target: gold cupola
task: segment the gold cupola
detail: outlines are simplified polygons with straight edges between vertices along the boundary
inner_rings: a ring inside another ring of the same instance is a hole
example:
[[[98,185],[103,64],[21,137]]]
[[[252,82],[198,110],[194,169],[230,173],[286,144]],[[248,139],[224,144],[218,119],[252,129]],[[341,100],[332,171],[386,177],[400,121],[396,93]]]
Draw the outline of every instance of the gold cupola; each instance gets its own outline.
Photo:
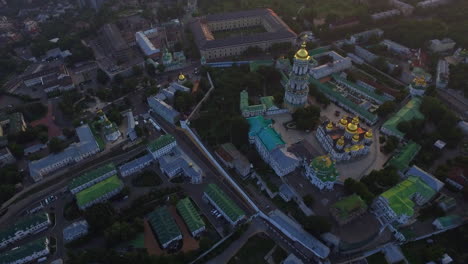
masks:
[[[333,129],[333,125],[332,122],[329,122],[326,127],[327,132],[328,131],[331,131]]]
[[[372,139],[373,137],[372,129],[369,129],[365,134],[365,138],[368,139]]]
[[[348,124],[347,116],[346,115],[342,117],[340,121],[340,125],[345,128],[346,128],[346,127]]]
[[[343,136],[339,138],[337,142],[337,145],[342,146],[344,146],[345,143],[344,136]]]
[[[310,57],[307,50],[306,49],[306,42],[304,41],[301,45],[301,47],[296,53],[294,57],[295,59],[302,60],[309,60],[310,58]]]
[[[354,142],[359,142],[359,138],[360,140],[359,135],[359,133],[358,135],[357,133],[353,135],[352,140]]]

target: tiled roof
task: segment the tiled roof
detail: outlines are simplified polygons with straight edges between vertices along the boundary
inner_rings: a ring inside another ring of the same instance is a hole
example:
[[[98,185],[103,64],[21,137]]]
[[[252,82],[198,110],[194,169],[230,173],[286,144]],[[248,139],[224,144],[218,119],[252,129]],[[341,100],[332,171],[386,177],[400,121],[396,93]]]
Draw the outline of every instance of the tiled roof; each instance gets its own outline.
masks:
[[[181,235],[181,233],[177,225],[171,215],[167,207],[164,206],[156,209],[148,215],[148,220],[153,230],[156,234],[160,243],[164,244]]]
[[[76,194],[76,198],[78,206],[83,206],[105,195],[106,194],[111,192],[123,186],[123,182],[115,175],[90,187],[84,190],[83,190]]]
[[[245,216],[245,212],[236,205],[217,185],[213,184],[208,184],[208,185],[205,189],[205,194],[209,196],[220,208],[230,219],[233,222],[235,222],[244,216]]]
[[[187,198],[181,199],[177,204],[177,209],[180,214],[184,220],[184,221],[188,227],[191,233],[192,232],[196,231],[205,226],[205,224],[201,218],[198,212],[188,197]]]
[[[99,177],[116,169],[115,165],[113,163],[109,163],[99,168],[98,168],[85,173],[80,176],[73,179],[68,186],[70,190],[80,186],[89,182]]]
[[[394,115],[382,125],[382,127],[391,131],[396,135],[400,137],[404,137],[404,133],[398,130],[398,124],[404,121],[409,121],[413,119],[423,119],[424,115],[418,110],[421,104],[421,98],[413,98],[402,108]]]
[[[47,221],[48,221],[48,217],[47,213],[40,213],[22,218],[17,219],[14,224],[5,228],[1,229],[0,234],[0,241],[4,241],[5,240],[9,237],[13,237],[17,231],[26,230],[34,226],[36,226]]]
[[[175,139],[172,135],[168,134],[161,136],[157,139],[153,141],[148,144],[148,147],[152,153],[170,144],[175,141]]]
[[[426,201],[436,194],[436,191],[426,184],[418,177],[410,176],[409,178],[398,184],[394,187],[388,190],[381,194],[388,202],[392,210],[399,216],[404,214],[410,217],[414,215],[414,209],[415,205],[413,201],[415,195],[419,195]]]
[[[398,170],[401,171],[405,170],[413,159],[418,153],[421,148],[421,146],[420,145],[416,143],[411,141],[402,148],[399,152],[395,154],[389,162],[389,166],[390,165],[394,167]]]
[[[46,248],[48,243],[46,236],[41,238],[33,241],[26,244],[22,245],[17,248],[13,250],[11,250],[0,255],[0,263],[4,264],[9,263],[15,263],[15,261],[19,260],[32,255],[33,254],[42,251]]]

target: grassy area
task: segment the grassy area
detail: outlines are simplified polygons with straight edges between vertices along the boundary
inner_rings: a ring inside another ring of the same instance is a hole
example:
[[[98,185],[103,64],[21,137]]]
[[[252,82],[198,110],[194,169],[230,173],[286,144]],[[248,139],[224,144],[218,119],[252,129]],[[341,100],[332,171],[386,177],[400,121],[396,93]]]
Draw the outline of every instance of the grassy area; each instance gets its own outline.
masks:
[[[254,34],[266,32],[266,30],[261,26],[254,26],[256,27],[243,28],[233,29],[222,31],[217,31],[213,32],[215,39],[221,39],[234,36],[241,35],[245,36]]]
[[[356,1],[352,0],[319,0],[314,2],[313,8],[318,16],[319,17],[324,18],[330,14],[334,14],[341,18],[345,17],[354,16],[358,14],[367,12],[367,5],[362,5],[356,4]]]
[[[288,254],[284,249],[278,246],[275,250],[272,255],[272,257],[275,262],[276,263],[280,263],[287,258]]]
[[[264,259],[265,255],[272,249],[275,244],[273,240],[265,235],[261,234],[253,236],[249,239],[246,243],[238,252],[228,263],[231,264],[253,264],[268,263]]]
[[[90,123],[89,126],[96,140],[101,151],[105,149],[106,144],[101,135],[102,134],[98,132],[95,127],[95,123]]]
[[[387,262],[385,258],[383,253],[379,252],[366,258],[367,262],[370,264],[383,264],[387,263]]]
[[[160,177],[156,172],[148,170],[146,170],[134,178],[132,180],[132,184],[137,187],[149,187],[161,185],[162,181]]]

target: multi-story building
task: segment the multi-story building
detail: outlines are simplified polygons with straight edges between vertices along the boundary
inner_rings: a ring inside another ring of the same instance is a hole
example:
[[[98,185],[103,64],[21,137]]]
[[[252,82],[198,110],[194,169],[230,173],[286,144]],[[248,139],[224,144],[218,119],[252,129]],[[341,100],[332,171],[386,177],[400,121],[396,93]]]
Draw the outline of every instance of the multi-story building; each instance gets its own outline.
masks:
[[[140,31],[135,33],[136,42],[145,56],[150,57],[160,56],[161,51],[160,47],[155,47],[154,43],[149,39],[148,34],[152,34],[154,30],[158,31],[156,30],[158,29],[153,29],[149,31]]]
[[[436,84],[436,88],[441,89],[446,89],[449,81],[450,74],[449,69],[449,65],[447,61],[442,59],[438,61],[437,68]]]
[[[228,222],[233,226],[237,224],[243,219],[245,218],[245,212],[236,205],[216,184],[207,184],[209,185],[205,188],[203,197],[206,200],[219,211]]]
[[[100,182],[77,193],[76,194],[76,201],[79,209],[84,210],[88,208],[97,203],[101,203],[106,201],[118,194],[124,187],[123,182],[115,175]]]
[[[350,118],[346,116],[343,116],[340,121],[336,124],[332,122],[325,122],[317,128],[316,137],[323,149],[327,152],[331,159],[335,160],[336,162],[349,161],[368,154],[370,150],[370,147],[373,142],[373,135],[372,131],[359,126],[359,117]]]
[[[400,139],[403,139],[405,134],[398,129],[398,126],[401,122],[408,121],[415,119],[423,119],[424,115],[418,110],[421,104],[421,99],[416,97],[411,99],[408,103],[382,125],[380,130],[383,133],[390,136],[395,136]]]
[[[89,225],[88,224],[86,220],[82,220],[73,223],[63,229],[63,236],[65,243],[70,242],[84,236],[88,234]]]
[[[46,237],[44,237],[33,241],[1,254],[0,255],[0,263],[5,264],[15,264],[32,263],[42,257],[46,256],[50,253],[49,244],[49,239]]]
[[[386,39],[382,41],[381,44],[387,47],[389,51],[390,51],[403,56],[408,56],[411,54],[411,50],[407,47],[393,41]]]
[[[412,141],[411,141],[406,144],[400,149],[399,148],[387,164],[390,165],[397,169],[398,172],[403,173],[407,169],[414,158],[419,152],[421,148],[422,147],[418,144]]]
[[[449,0],[424,0],[426,1],[422,1],[418,3],[417,2],[417,7],[422,8],[426,8],[433,7],[445,4],[446,4],[451,1]]]
[[[43,176],[73,163],[75,163],[94,155],[100,151],[99,145],[96,141],[92,132],[88,125],[84,125],[76,128],[76,133],[80,142],[71,144],[71,145],[61,152],[55,154],[51,154],[41,159],[29,162],[28,164],[30,175],[35,182],[42,180]]]
[[[193,162],[187,160],[187,157],[185,157],[179,152],[177,148],[174,148],[170,154],[164,155],[159,158],[159,165],[161,170],[167,177],[171,179],[178,175],[182,175],[189,178],[192,184],[198,184],[202,182],[202,174],[200,170],[194,166]]]
[[[449,38],[445,38],[441,40],[438,39],[430,40],[429,45],[429,49],[433,52],[438,53],[447,52],[453,50],[456,44],[456,42]]]
[[[177,241],[182,240],[182,235],[168,208],[164,206],[156,209],[148,215],[148,221],[160,244],[163,249],[167,248],[173,243]]]
[[[293,111],[298,108],[304,107],[307,103],[309,93],[308,80],[309,77],[308,72],[310,67],[316,65],[316,61],[311,58],[308,53],[305,42],[304,42],[294,56],[294,61],[292,69],[289,75],[288,82],[285,88],[284,103],[285,107]]]
[[[133,174],[137,173],[141,171],[145,168],[149,166],[154,160],[151,154],[147,154],[143,156],[133,160],[124,164],[119,167],[120,174],[122,177],[126,177]]]
[[[338,178],[339,174],[335,166],[335,162],[327,155],[323,155],[325,156],[320,156],[313,159],[310,163],[304,162],[305,171],[305,175],[308,180],[314,185],[321,190],[325,189],[332,190],[334,185]]]
[[[0,137],[4,135],[15,135],[19,133],[19,132],[23,132],[27,129],[27,125],[21,112],[15,112],[11,114],[3,113],[5,112],[0,112]]]
[[[148,152],[151,154],[154,160],[157,160],[164,155],[165,155],[172,151],[177,145],[175,138],[171,135],[170,134],[166,134],[166,135],[161,136],[157,139],[149,143],[147,147]]]
[[[294,44],[297,36],[281,19],[275,12],[270,9],[255,9],[251,10],[209,15],[196,18],[190,23],[190,27],[194,35],[196,44],[200,51],[201,56],[209,60],[225,57],[241,55],[248,47],[256,46],[265,50],[275,43],[289,43]],[[248,29],[250,28],[261,29],[261,32],[245,36],[241,34],[224,38],[217,38],[215,37],[218,32]]]
[[[393,9],[389,10],[372,14],[371,17],[373,20],[377,21],[379,20],[388,18],[401,15],[401,14],[400,10],[396,9]]]
[[[108,178],[117,174],[116,166],[112,163],[109,163],[105,165],[93,170],[89,171],[85,173],[80,176],[73,179],[68,186],[68,188],[72,194],[75,194],[104,180]]]
[[[251,168],[251,164],[244,155],[242,155],[232,143],[223,143],[219,148],[215,150],[215,153],[220,159],[226,167],[230,168],[234,168],[243,178],[250,174]]]
[[[102,130],[103,133],[107,141],[112,142],[116,141],[121,135],[121,133],[115,123],[110,121],[102,110],[99,110],[98,113],[99,121],[96,121],[101,124]]]
[[[203,220],[195,207],[191,201],[190,198],[186,197],[186,198],[179,200],[179,201],[176,206],[178,212],[182,217],[188,229],[193,237],[198,237],[206,228],[205,224]]]
[[[380,29],[376,28],[377,29],[374,29],[358,33],[351,35],[351,37],[349,39],[349,43],[353,44],[357,44],[365,42],[367,42],[370,38],[375,37],[379,38],[383,35],[384,31]]]
[[[299,165],[299,159],[294,154],[287,151],[285,146],[286,144],[281,137],[272,126],[272,120],[263,118],[263,116],[255,116],[247,119],[250,126],[249,135],[249,142],[255,145],[258,152],[264,161],[269,164],[278,176],[283,176],[295,170]]]
[[[24,238],[28,236],[36,234],[48,228],[52,223],[50,217],[46,212],[37,214],[18,219],[13,225],[1,229],[0,234],[0,248],[4,248],[11,244]]]
[[[414,9],[414,8],[412,5],[408,4],[403,1],[399,0],[390,0],[390,4],[401,11],[405,16],[411,15]]]
[[[179,121],[180,117],[180,113],[177,111],[171,106],[156,96],[152,96],[147,98],[147,100],[148,104],[153,111],[168,122],[172,124],[176,124]]]
[[[0,149],[0,167],[2,167],[8,164],[11,164],[16,162],[16,160],[15,158],[7,147],[3,147],[5,148]]]
[[[98,40],[108,55],[109,54],[116,62],[124,62],[130,59],[131,52],[131,48],[124,39],[118,27],[114,24],[105,24],[99,31],[98,36]]]
[[[352,67],[352,60],[348,57],[344,57],[333,51],[327,51],[314,56],[314,59],[320,60],[320,57],[327,56],[331,57],[333,60],[332,62],[317,66],[310,69],[310,73],[312,77],[316,79],[320,79],[335,73],[341,72],[348,69]]]
[[[419,96],[419,97],[423,96],[425,92],[428,85],[426,81],[423,77],[419,77],[419,76],[415,78],[414,78],[412,82],[408,86],[411,96]]]

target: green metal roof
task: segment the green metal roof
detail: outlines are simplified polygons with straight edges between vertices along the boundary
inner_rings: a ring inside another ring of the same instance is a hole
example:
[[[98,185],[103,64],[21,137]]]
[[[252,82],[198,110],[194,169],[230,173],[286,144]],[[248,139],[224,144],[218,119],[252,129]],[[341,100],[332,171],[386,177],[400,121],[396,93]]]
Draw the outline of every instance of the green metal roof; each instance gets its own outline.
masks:
[[[247,120],[250,126],[249,133],[250,136],[253,136],[257,134],[263,129],[266,127],[270,126],[272,124],[272,120],[270,119],[266,119],[262,116],[257,116],[253,117],[247,118]]]
[[[344,198],[332,205],[332,207],[337,209],[338,211],[338,217],[341,219],[346,219],[354,212],[358,210],[364,209],[366,210],[367,209],[367,205],[358,194],[354,194]]]
[[[114,191],[114,190],[123,186],[123,182],[115,175],[77,193],[76,196],[77,203],[79,207],[83,206],[97,199],[110,192]]]
[[[181,235],[181,233],[171,214],[166,206],[164,206],[156,209],[148,215],[148,220],[153,230],[156,234],[161,245],[162,245]]]
[[[396,135],[403,139],[404,133],[398,130],[398,124],[404,121],[409,121],[413,119],[423,119],[424,115],[418,110],[421,104],[421,98],[413,98],[402,108],[394,115],[382,125],[382,127],[392,132]]]
[[[208,185],[205,189],[205,193],[211,198],[230,219],[233,222],[235,222],[244,216],[245,216],[245,212],[241,209],[229,198],[227,196],[217,185],[213,184],[208,184]]]
[[[182,199],[178,202],[176,207],[178,211],[181,215],[189,229],[191,233],[192,232],[196,231],[205,226],[205,223],[204,223],[195,207],[188,197],[183,199]]]
[[[29,216],[25,216],[27,217],[17,219],[15,223],[14,224],[2,229],[0,232],[0,241],[4,241],[8,239],[10,237],[14,237],[15,233],[22,230],[26,230],[34,226],[36,226],[47,221],[48,221],[49,217],[47,213],[40,213]]]
[[[99,177],[116,169],[115,165],[113,163],[110,163],[98,168],[85,173],[80,176],[75,178],[70,182],[68,186],[69,190],[76,188],[93,180]]]
[[[447,215],[449,216],[440,217],[436,219],[441,225],[443,228],[447,228],[456,225],[461,224],[463,221],[462,217],[461,217],[458,215]]]
[[[331,160],[329,156],[325,155],[323,156],[319,156],[313,159],[310,164],[309,166],[315,171],[317,177],[323,182],[332,182],[336,181],[336,180],[339,175],[337,170],[336,169],[334,161]]]
[[[322,83],[316,79],[310,76],[309,81],[309,82],[317,86],[318,89],[323,93],[331,97],[336,99],[339,102],[345,105],[356,112],[357,113],[363,118],[364,118],[372,122],[376,121],[378,117],[374,114],[369,112],[365,109],[361,107],[339,93],[332,84],[328,83]]]
[[[246,90],[242,90],[244,91],[241,91],[240,96],[240,107],[241,111],[243,111],[248,108],[249,104],[248,99],[248,92]]]
[[[175,141],[175,139],[172,135],[168,134],[161,136],[158,139],[154,140],[148,144],[148,147],[151,152],[154,152],[170,144]]]
[[[390,101],[390,98],[387,97],[383,95],[380,95],[371,90],[365,88],[360,85],[357,84],[349,81],[346,79],[341,77],[337,74],[332,74],[332,77],[336,80],[342,81],[355,89],[360,91],[364,93],[370,97],[377,101],[385,102],[386,101]]]
[[[436,194],[436,191],[426,184],[419,178],[414,176],[410,176],[409,178],[397,184],[397,185],[381,194],[388,202],[391,208],[398,216],[405,215],[411,217],[414,213],[414,209],[415,205],[413,201],[413,197],[417,194],[424,198],[425,200],[429,200],[432,196]]]
[[[41,238],[33,241],[20,246],[17,248],[13,250],[8,251],[0,255],[0,263],[2,264],[9,263],[13,263],[18,260],[24,258],[33,254],[33,253],[42,251],[47,247],[48,243],[46,236]]]
[[[261,97],[260,100],[263,105],[265,105],[266,109],[270,109],[271,107],[275,106],[274,99],[274,97],[272,96],[264,96],[266,97]]]
[[[411,162],[418,153],[420,151],[421,147],[420,145],[412,141],[411,141],[403,147],[399,152],[395,154],[389,162],[389,166],[390,165],[396,168],[397,170],[402,171],[409,167],[410,162]]]
[[[249,136],[258,136],[269,152],[275,148],[280,145],[284,145],[285,143],[280,135],[272,128],[269,126],[272,124],[272,120],[266,119],[262,116],[257,116],[248,118],[247,119],[250,125]]]
[[[252,71],[256,71],[262,66],[271,66],[275,63],[274,62],[273,60],[254,60],[249,63],[251,73]]]
[[[309,51],[309,56],[316,56],[326,52],[329,51],[329,48],[324,47],[320,47]]]

